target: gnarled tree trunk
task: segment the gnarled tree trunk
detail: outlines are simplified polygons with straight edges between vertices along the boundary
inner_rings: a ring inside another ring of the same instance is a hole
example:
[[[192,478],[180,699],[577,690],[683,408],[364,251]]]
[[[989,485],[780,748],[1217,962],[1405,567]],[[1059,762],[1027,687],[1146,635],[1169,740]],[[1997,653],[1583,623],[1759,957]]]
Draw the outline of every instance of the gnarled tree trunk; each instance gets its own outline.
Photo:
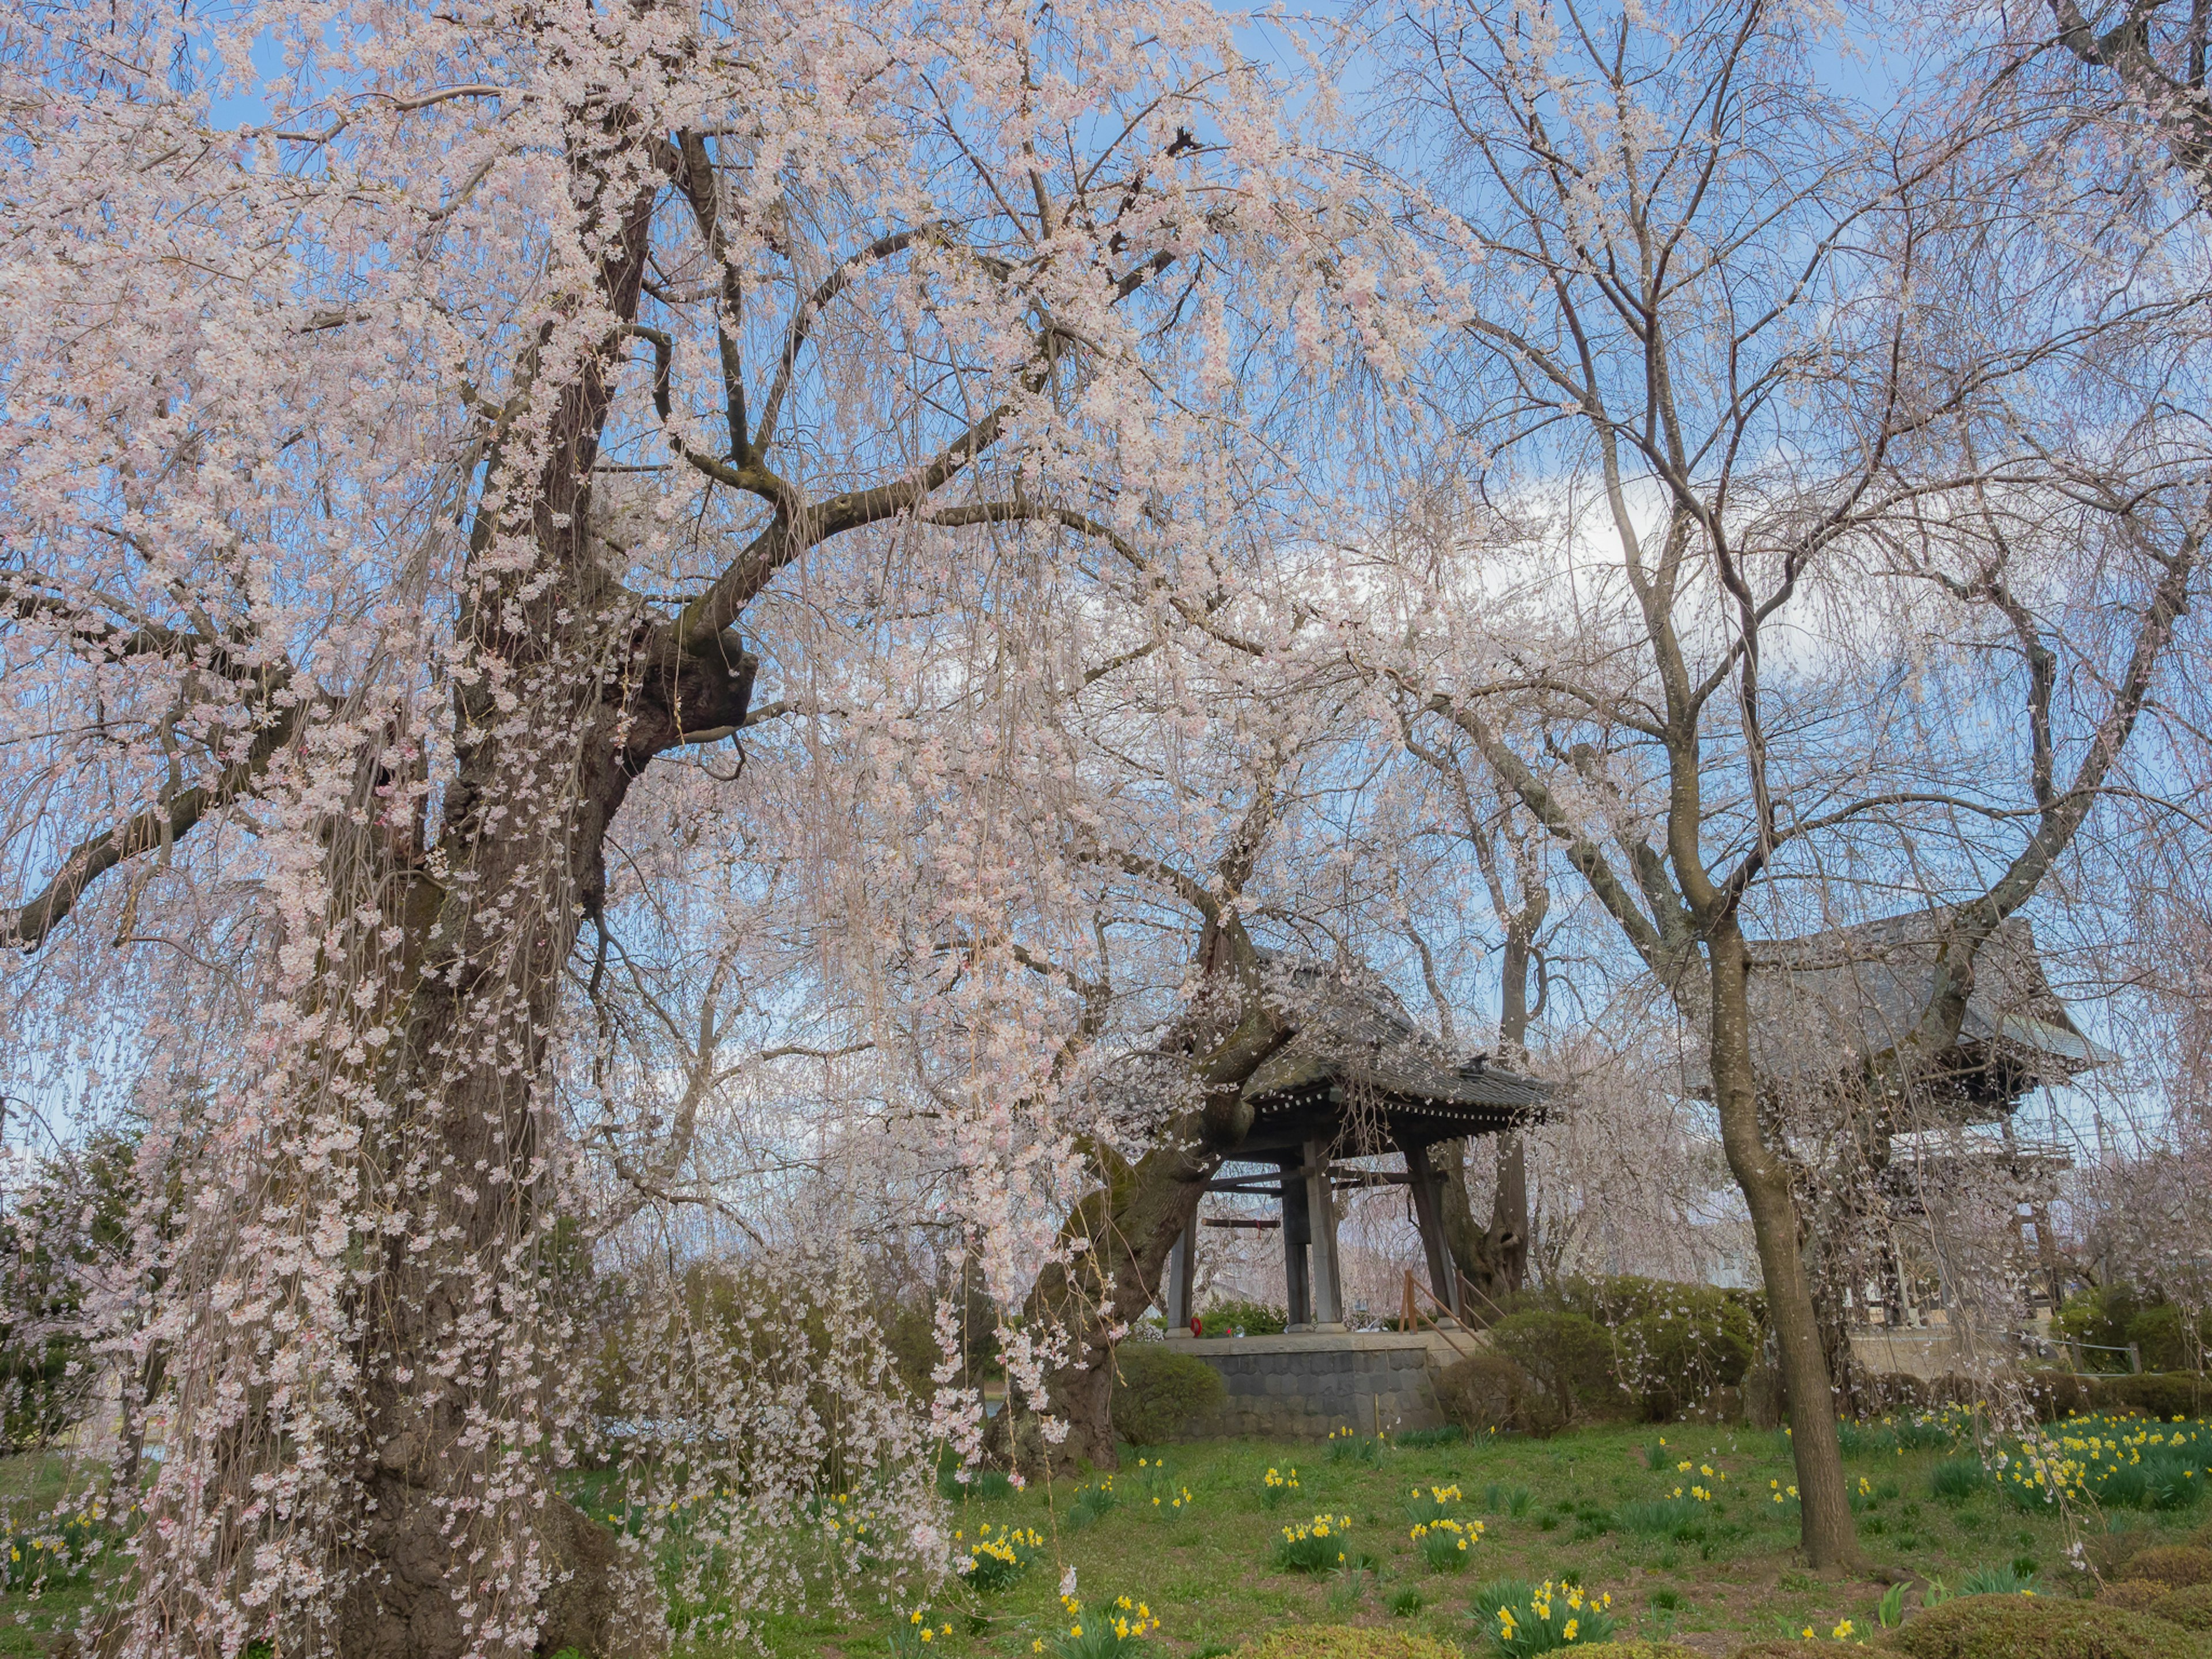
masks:
[[[1102,1146],[1091,1149],[1103,1181],[1079,1203],[1061,1229],[1062,1243],[1075,1249],[1067,1262],[1048,1265],[1024,1304],[1025,1322],[1055,1327],[1067,1334],[1068,1357],[1047,1378],[1053,1407],[1066,1421],[1069,1433],[1051,1456],[1059,1468],[1119,1466],[1109,1408],[1116,1331],[1132,1324],[1158,1297],[1164,1265],[1202,1199],[1207,1182],[1249,1133],[1254,1110],[1242,1093],[1246,1081],[1296,1033],[1264,994],[1257,957],[1240,923],[1230,917],[1223,927],[1209,925],[1200,961],[1216,963],[1204,1002],[1181,1039],[1198,1104],[1176,1116],[1158,1137],[1154,1149],[1133,1164]],[[1000,1455],[1019,1455],[1011,1409],[1000,1414]]]

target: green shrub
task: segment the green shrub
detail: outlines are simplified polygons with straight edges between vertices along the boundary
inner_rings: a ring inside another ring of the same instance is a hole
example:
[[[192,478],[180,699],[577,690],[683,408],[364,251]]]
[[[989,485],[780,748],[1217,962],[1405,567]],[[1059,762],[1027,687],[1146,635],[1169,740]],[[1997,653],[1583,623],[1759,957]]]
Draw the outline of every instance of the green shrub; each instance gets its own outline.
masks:
[[[1229,1336],[1240,1328],[1248,1336],[1281,1334],[1286,1329],[1287,1316],[1285,1310],[1265,1304],[1241,1299],[1222,1299],[1212,1304],[1200,1314],[1203,1335],[1211,1338]]]
[[[2204,1659],[2203,1645],[2187,1632],[2163,1620],[2102,1604],[2048,1597],[2013,1595],[1956,1597],[1912,1619],[1887,1641],[1888,1645],[1916,1659]]]
[[[2094,1410],[2095,1389],[2092,1380],[2063,1370],[2036,1370],[2027,1372],[2024,1380],[2024,1395],[2039,1420],[2049,1422]]]
[[[1548,1400],[1563,1424],[1618,1419],[1626,1413],[1632,1402],[1615,1376],[1613,1342],[1605,1328],[1581,1315],[1552,1310],[1512,1314],[1489,1328],[1493,1350],[1520,1370]]]
[[[1667,1421],[1705,1404],[1718,1389],[1739,1385],[1753,1361],[1757,1334],[1749,1315],[1741,1305],[1710,1286],[1668,1286],[1671,1295],[1618,1329],[1619,1366],[1649,1419]]]
[[[2125,1354],[2116,1352],[2127,1346],[2126,1326],[2147,1303],[2143,1294],[2124,1284],[2082,1290],[2067,1295],[2054,1320],[2060,1334],[2071,1341],[2089,1345],[2082,1356],[2085,1370],[2124,1370],[2129,1367]]]
[[[2212,1318],[2202,1316],[2192,1322],[2180,1308],[2170,1303],[2160,1303],[2143,1309],[2129,1320],[2124,1331],[2125,1342],[2136,1347],[2145,1370],[2154,1371],[2180,1371],[2196,1369],[2201,1348],[2212,1346]]]
[[[2180,1416],[2197,1416],[2212,1407],[2212,1377],[2192,1372],[2143,1373],[2139,1375],[2098,1377],[2089,1384],[2098,1411],[2136,1413],[2167,1419]]]
[[[2130,1579],[2106,1585],[2096,1598],[2100,1603],[2136,1613],[2149,1613],[2166,1598],[2178,1593],[2170,1587],[2148,1580]]]
[[[1544,1437],[1558,1431],[1564,1423],[1554,1405],[1513,1362],[1486,1348],[1448,1366],[1438,1374],[1435,1384],[1441,1410],[1465,1431],[1474,1434],[1511,1431]]]
[[[1456,1650],[1432,1638],[1386,1628],[1303,1626],[1278,1630],[1240,1650],[1236,1659],[1459,1659]]]
[[[2212,1583],[2212,1551],[2190,1545],[2169,1545],[2148,1547],[2136,1553],[2128,1562],[2128,1577],[2160,1583],[2170,1589],[2179,1589]]]
[[[1204,1360],[1189,1354],[1173,1352],[1158,1343],[1134,1342],[1123,1345],[1115,1352],[1115,1374],[1109,1398],[1109,1411],[1114,1431],[1131,1443],[1141,1446],[1159,1445],[1179,1437],[1219,1407],[1226,1391],[1218,1373]]]
[[[2203,1583],[2166,1592],[2151,1610],[2156,1616],[2197,1632],[2212,1633],[2212,1583]]]

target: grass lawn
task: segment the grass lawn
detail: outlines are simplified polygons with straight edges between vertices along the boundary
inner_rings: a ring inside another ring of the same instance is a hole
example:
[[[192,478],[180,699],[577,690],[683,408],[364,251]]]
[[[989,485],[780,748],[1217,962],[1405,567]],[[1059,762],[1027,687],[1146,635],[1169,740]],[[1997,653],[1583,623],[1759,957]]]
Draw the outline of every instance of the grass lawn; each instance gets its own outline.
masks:
[[[1168,1449],[1164,1481],[1128,1461],[1103,1510],[1068,1481],[967,1498],[953,1519],[967,1541],[1011,1525],[1042,1534],[1034,1561],[994,1592],[951,1582],[927,1604],[931,1644],[892,1645],[891,1627],[915,1610],[910,1603],[849,1617],[818,1612],[775,1616],[759,1633],[772,1654],[811,1659],[890,1659],[900,1650],[936,1659],[1026,1659],[1068,1629],[1058,1592],[1064,1570],[1075,1569],[1079,1596],[1094,1613],[1126,1594],[1159,1619],[1152,1652],[1180,1659],[1224,1654],[1276,1627],[1314,1622],[1393,1626],[1455,1642],[1474,1659],[1492,1659],[1491,1626],[1470,1614],[1475,1591],[1489,1580],[1575,1580],[1590,1598],[1609,1595],[1619,1636],[1666,1637],[1718,1656],[1740,1641],[1814,1631],[1822,1649],[1843,1620],[1869,1634],[1886,1583],[1878,1578],[1814,1574],[1796,1563],[1796,1505],[1772,1500],[1794,1478],[1783,1436],[1740,1428],[1676,1425],[1583,1431],[1546,1441],[1498,1437],[1444,1446],[1219,1441]],[[2018,1505],[1988,1480],[1971,1455],[1898,1448],[1878,1435],[1856,1436],[1845,1463],[1869,1563],[1960,1589],[1968,1574],[1990,1568],[2035,1571],[2041,1593],[2066,1595],[2084,1581],[2069,1568],[2066,1525],[2047,1505]],[[46,1653],[55,1630],[74,1622],[92,1593],[82,1579],[43,1595],[0,1595],[0,1656]],[[1456,1486],[1441,1512],[1479,1536],[1455,1571],[1432,1566],[1410,1534],[1409,1501]],[[0,1460],[0,1498],[46,1507],[64,1498],[60,1460],[27,1456]],[[1277,1564],[1283,1528],[1332,1516],[1327,1571],[1311,1576]],[[2128,1509],[2093,1525],[2187,1532],[2203,1523],[2209,1504],[2165,1510]],[[687,1659],[756,1649],[726,1642],[678,1648]],[[1266,1503],[1268,1470],[1297,1480]]]
[[[931,1644],[932,1657],[1026,1659],[1035,1641],[1066,1632],[1056,1592],[1062,1567],[1075,1567],[1080,1597],[1095,1608],[1126,1593],[1161,1619],[1154,1650],[1192,1657],[1227,1652],[1277,1626],[1303,1623],[1392,1624],[1456,1642],[1473,1656],[1496,1652],[1468,1606],[1486,1580],[1574,1577],[1589,1594],[1610,1594],[1620,1636],[1667,1637],[1718,1655],[1741,1641],[1815,1630],[1823,1646],[1843,1619],[1870,1633],[1885,1584],[1876,1578],[1813,1574],[1795,1563],[1796,1506],[1771,1500],[1794,1479],[1782,1436],[1739,1428],[1675,1425],[1583,1431],[1547,1441],[1494,1439],[1441,1448],[1387,1447],[1366,1463],[1310,1443],[1223,1441],[1169,1449],[1172,1481],[1195,1498],[1180,1512],[1142,1500],[1134,1461],[1115,1478],[1116,1504],[1085,1525],[1073,1525],[1070,1486],[969,1502],[962,1511],[969,1539],[976,1522],[1033,1528],[1048,1538],[1042,1559],[1005,1589],[982,1595],[957,1583],[928,1607],[932,1624],[954,1627]],[[1882,1447],[1847,1459],[1869,1561],[1957,1585],[1975,1569],[2033,1565],[2047,1595],[2071,1589],[2065,1528],[2048,1509],[2020,1510],[1991,1486],[1960,1499],[1936,1497],[1933,1474],[1947,1454]],[[1457,1486],[1462,1497],[1445,1511],[1484,1528],[1460,1571],[1432,1571],[1413,1543],[1406,1506],[1416,1489]],[[764,1635],[778,1656],[889,1656],[888,1620],[789,1619],[772,1621]],[[1346,1569],[1316,1577],[1278,1568],[1273,1553],[1282,1527],[1323,1513],[1350,1516]],[[2124,1512],[2120,1525],[2186,1530],[2203,1520],[2202,1510]],[[1261,1484],[1269,1468],[1297,1471],[1300,1489],[1267,1509]],[[1705,1504],[1688,1496],[1693,1485],[1717,1494]]]
[[[16,1583],[27,1538],[13,1528],[0,1529],[0,1565],[7,1565],[9,1588],[0,1595],[0,1656],[41,1656],[50,1652],[58,1634],[75,1628],[82,1617],[93,1607],[98,1594],[96,1576],[88,1572],[27,1590]],[[42,1516],[74,1512],[86,1473],[64,1457],[40,1453],[0,1457],[0,1512],[16,1516]]]

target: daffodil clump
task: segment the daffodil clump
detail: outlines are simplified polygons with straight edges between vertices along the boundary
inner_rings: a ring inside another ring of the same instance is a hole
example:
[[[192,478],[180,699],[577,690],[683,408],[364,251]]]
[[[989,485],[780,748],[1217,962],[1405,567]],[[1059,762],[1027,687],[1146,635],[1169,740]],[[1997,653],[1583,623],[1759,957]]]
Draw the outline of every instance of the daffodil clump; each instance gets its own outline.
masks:
[[[1382,1436],[1363,1437],[1348,1426],[1339,1430],[1332,1430],[1328,1438],[1328,1455],[1332,1462],[1350,1462],[1369,1466],[1376,1465],[1380,1451],[1387,1443]]]
[[[1275,1550],[1275,1564],[1285,1570],[1313,1573],[1332,1571],[1346,1562],[1346,1534],[1351,1523],[1350,1515],[1334,1516],[1324,1513],[1315,1516],[1310,1522],[1283,1527]]]
[[[1301,1491],[1298,1472],[1294,1466],[1285,1472],[1271,1466],[1265,1473],[1261,1484],[1261,1496],[1263,1505],[1270,1510],[1277,1508],[1285,1498]]]
[[[1609,1640],[1615,1629],[1609,1594],[1593,1595],[1571,1581],[1548,1581],[1533,1587],[1522,1581],[1501,1581],[1485,1586],[1475,1598],[1474,1618],[1478,1628],[1507,1659],[1522,1659],[1565,1648],[1599,1644]]]
[[[1856,1628],[1851,1619],[1844,1618],[1834,1626],[1829,1633],[1829,1639],[1838,1642],[1850,1641],[1856,1633]],[[1814,1626],[1808,1625],[1802,1627],[1800,1633],[1801,1638],[1807,1641],[1816,1641],[1820,1638]]]
[[[842,1558],[856,1568],[865,1569],[876,1560],[872,1528],[874,1518],[865,1505],[854,1506],[847,1493],[839,1493],[820,1504],[819,1533],[834,1554]]]
[[[1177,1483],[1170,1473],[1164,1460],[1140,1457],[1139,1461],[1139,1480],[1143,1494],[1152,1511],[1163,1514],[1176,1514],[1183,1512],[1194,1506],[1194,1496],[1188,1486]]]
[[[1485,1526],[1480,1520],[1463,1523],[1449,1517],[1441,1517],[1434,1521],[1417,1523],[1411,1528],[1410,1538],[1431,1570],[1453,1571],[1462,1570],[1470,1558],[1471,1547],[1480,1540]]]
[[[1683,1460],[1675,1466],[1678,1474],[1689,1474],[1695,1469],[1696,1476],[1686,1486],[1679,1484],[1673,1488],[1671,1497],[1679,1499],[1686,1497],[1697,1503],[1711,1503],[1718,1497],[1718,1486],[1728,1479],[1725,1471],[1717,1471],[1711,1464],[1697,1464],[1690,1460]]]
[[[1146,1604],[1124,1595],[1103,1609],[1087,1609],[1079,1597],[1068,1593],[1061,1597],[1066,1624],[1065,1632],[1048,1639],[1041,1638],[1032,1641],[1032,1654],[1053,1653],[1059,1659],[1112,1659],[1140,1652],[1147,1644],[1145,1638],[1161,1626]]]
[[[890,1645],[896,1659],[913,1659],[933,1651],[938,1643],[951,1635],[953,1627],[950,1622],[933,1623],[925,1609],[917,1607],[911,1612],[906,1620],[894,1622],[891,1629]]]
[[[978,1591],[994,1591],[1004,1588],[1035,1562],[1047,1540],[1036,1531],[1013,1526],[994,1528],[986,1522],[976,1526],[977,1538],[970,1544],[964,1535],[965,1528],[955,1533],[956,1547],[961,1552],[956,1558],[956,1570],[964,1581]]]
[[[1111,1476],[1079,1488],[1071,1505],[1069,1521],[1071,1527],[1079,1529],[1097,1521],[1113,1510],[1120,1500]]]
[[[2040,1431],[1998,1454],[1995,1473],[2001,1490],[2022,1509],[2067,1500],[2094,1501],[2100,1508],[2191,1509],[2201,1502],[2212,1472],[2212,1428],[2201,1420],[2142,1419],[2100,1414],[2070,1419]]]
[[[1461,1490],[1456,1485],[1440,1486],[1432,1485],[1425,1489],[1417,1486],[1411,1489],[1411,1495],[1406,1507],[1409,1520],[1417,1525],[1437,1520],[1449,1512],[1449,1506],[1462,1501]]]
[[[43,1517],[44,1524],[30,1529],[0,1534],[0,1587],[11,1591],[57,1586],[73,1581],[88,1572],[100,1553],[122,1536],[125,1531],[91,1510],[80,1510],[65,1516],[58,1513]]]

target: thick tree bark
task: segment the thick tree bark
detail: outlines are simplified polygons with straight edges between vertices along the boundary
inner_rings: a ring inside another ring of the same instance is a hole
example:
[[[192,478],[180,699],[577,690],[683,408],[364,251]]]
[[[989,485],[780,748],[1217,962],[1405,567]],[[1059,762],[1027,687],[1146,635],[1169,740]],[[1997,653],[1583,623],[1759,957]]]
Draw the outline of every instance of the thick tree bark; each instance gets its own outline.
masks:
[[[1465,1168],[1468,1141],[1440,1142],[1431,1152],[1441,1176],[1443,1229],[1455,1264],[1480,1294],[1478,1305],[1464,1310],[1470,1321],[1486,1324],[1525,1283],[1531,1237],[1524,1142],[1518,1131],[1505,1130],[1493,1139],[1495,1172],[1492,1207],[1486,1225],[1479,1225],[1474,1215]],[[1532,1017],[1528,983],[1534,959],[1534,941],[1548,908],[1548,891],[1528,881],[1525,866],[1523,903],[1504,915],[1508,929],[1502,959],[1499,1054],[1508,1065],[1525,1064],[1527,1033]]]
[[[598,912],[605,892],[605,840],[633,778],[688,725],[743,725],[751,685],[750,665],[730,642],[730,665],[672,655],[635,667],[651,636],[618,612],[586,611],[570,591],[572,628],[500,642],[508,659],[535,658],[529,728],[476,742],[447,797],[438,843],[448,868],[470,871],[475,879],[441,886],[419,868],[401,872],[410,931],[402,1050],[381,1091],[392,1113],[382,1164],[405,1176],[383,1201],[430,1212],[410,1234],[442,1241],[427,1250],[390,1235],[369,1307],[362,1485],[374,1503],[338,1632],[346,1659],[440,1659],[464,1650],[463,1605],[483,1595],[467,1581],[467,1528],[453,1519],[483,1501],[498,1452],[476,1444],[477,1422],[531,1417],[527,1404],[501,1394],[510,1370],[497,1334],[504,1320],[522,1329],[558,1313],[544,1255],[546,1040],[582,919]],[[611,1542],[568,1505],[551,1498],[537,1542],[555,1577],[544,1638],[591,1654],[610,1651],[616,1592]],[[498,729],[497,715],[464,693],[455,721],[459,731]],[[602,667],[610,630],[621,650],[616,673]],[[485,1318],[491,1288],[500,1290],[494,1319]]]
[[[1269,1003],[1259,983],[1254,956],[1239,924],[1232,924],[1216,992],[1242,1014],[1233,1028],[1188,1062],[1199,1103],[1173,1120],[1152,1150],[1133,1164],[1103,1146],[1091,1149],[1103,1182],[1080,1201],[1061,1229],[1062,1242],[1075,1248],[1070,1262],[1048,1267],[1024,1304],[1026,1323],[1048,1322],[1067,1334],[1068,1358],[1047,1379],[1053,1406],[1069,1428],[1065,1440],[1048,1456],[1061,1469],[1119,1466],[1109,1409],[1117,1330],[1127,1328],[1158,1297],[1167,1257],[1202,1200],[1206,1182],[1250,1132],[1253,1108],[1242,1097],[1245,1083],[1295,1032]],[[1021,1426],[1008,1421],[999,1439],[1000,1455],[1022,1456]]]
[[[1712,1087],[1725,1154],[1749,1208],[1791,1414],[1792,1449],[1803,1516],[1802,1545],[1810,1565],[1820,1568],[1856,1565],[1860,1559],[1842,1468],[1839,1439],[1819,1322],[1800,1251],[1799,1218],[1787,1162],[1765,1139],[1753,1066],[1747,994],[1748,953],[1740,928],[1731,915],[1715,924],[1708,945]]]

